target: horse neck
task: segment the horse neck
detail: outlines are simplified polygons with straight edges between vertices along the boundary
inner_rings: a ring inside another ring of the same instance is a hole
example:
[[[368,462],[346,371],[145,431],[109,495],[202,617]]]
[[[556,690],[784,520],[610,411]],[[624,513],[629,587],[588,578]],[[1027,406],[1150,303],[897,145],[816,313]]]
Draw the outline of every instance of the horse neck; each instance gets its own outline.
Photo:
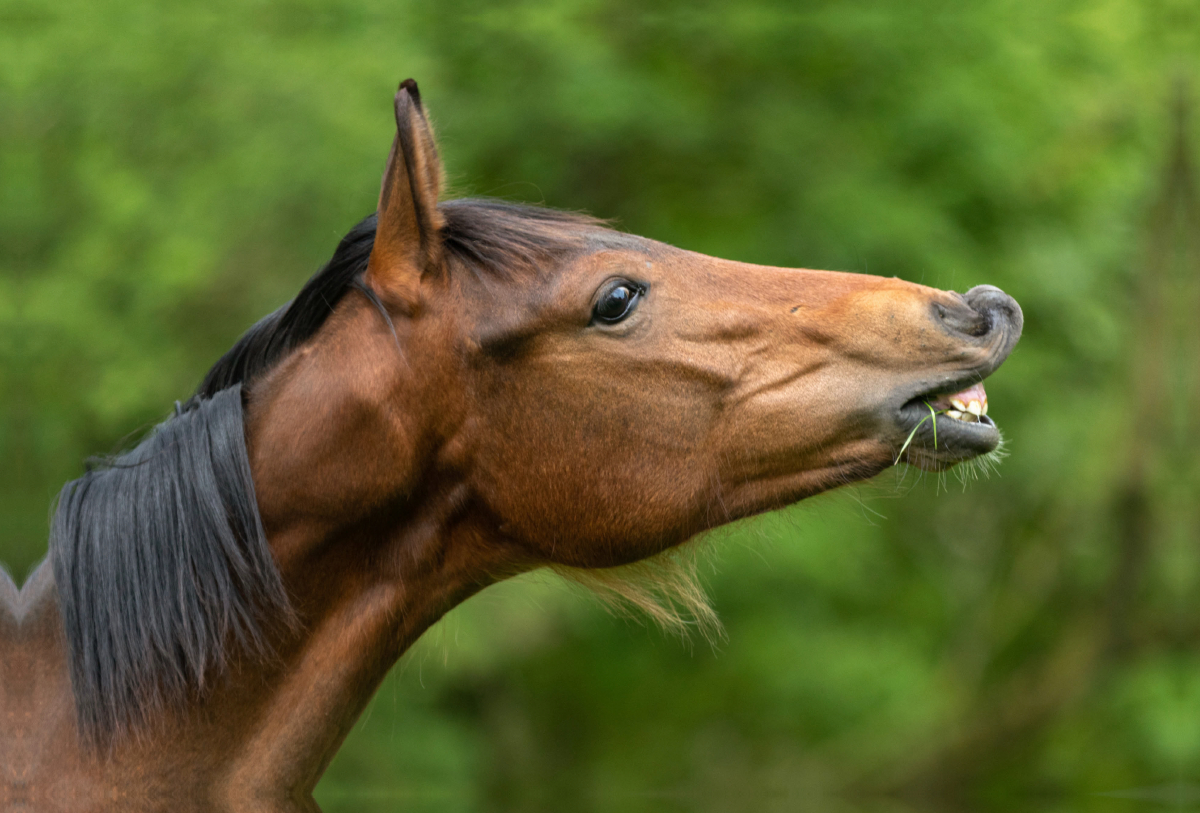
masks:
[[[247,423],[247,439],[257,497],[268,539],[300,621],[300,632],[285,640],[279,663],[246,667],[238,687],[251,687],[252,724],[236,732],[238,757],[226,784],[234,794],[267,782],[294,790],[312,787],[390,667],[427,627],[506,568],[505,556],[456,471],[441,429],[452,410],[442,399],[450,389],[444,382],[418,386],[419,351],[411,350],[404,365],[396,366],[396,336],[377,330],[379,314],[358,312],[334,324],[324,345],[341,351],[302,350],[253,390]],[[237,706],[238,697],[214,698],[214,708]],[[339,341],[338,330],[354,330],[353,341]],[[313,393],[341,393],[339,397],[318,402]]]
[[[457,494],[432,488],[417,511],[382,540],[377,527],[343,531],[332,538],[315,535],[311,526],[296,526],[272,537],[272,543],[289,554],[278,563],[303,625],[277,642],[276,657],[266,662],[242,659],[199,707],[167,717],[103,754],[89,752],[78,740],[51,568],[43,564],[18,595],[7,590],[0,616],[0,640],[4,653],[0,691],[0,800],[18,794],[49,810],[161,810],[167,798],[180,810],[242,809],[253,799],[264,809],[308,809],[309,794],[388,670],[408,646],[444,612],[483,586],[477,560],[461,553],[482,537],[471,519],[455,509]],[[369,555],[368,548],[382,552],[386,543],[407,555]]]
[[[302,538],[302,528],[271,539],[292,555],[279,563],[301,621],[301,630],[281,648],[279,663],[244,667],[235,683],[238,693],[251,686],[245,704],[254,723],[232,733],[238,754],[222,783],[233,798],[268,787],[295,791],[310,791],[391,666],[416,639],[449,609],[483,586],[473,563],[456,554],[453,537],[474,532],[445,519],[436,505],[392,531],[382,558],[370,550],[382,542],[376,530],[363,530],[333,539]],[[215,697],[212,706],[218,709],[242,706],[241,697]]]

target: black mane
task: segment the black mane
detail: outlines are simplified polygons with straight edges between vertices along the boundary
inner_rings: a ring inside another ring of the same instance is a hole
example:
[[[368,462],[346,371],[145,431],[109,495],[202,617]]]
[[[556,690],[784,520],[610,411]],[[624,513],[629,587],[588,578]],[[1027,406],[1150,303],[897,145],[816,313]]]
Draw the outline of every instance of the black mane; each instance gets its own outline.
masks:
[[[243,389],[315,334],[348,291],[359,290],[387,316],[385,308],[361,279],[375,239],[376,217],[371,214],[341,240],[330,261],[308,281],[292,302],[260,320],[210,369],[193,396],[131,451],[103,461],[62,490],[51,527],[50,548],[81,734],[99,745],[147,723],[157,714],[203,693],[226,669],[230,644],[255,658],[268,656],[271,629],[293,623],[293,611],[261,525],[246,448],[243,420]],[[580,215],[498,201],[465,199],[440,204],[444,220],[441,235],[451,270],[504,279],[515,273],[539,274],[553,261],[584,248],[589,237],[611,233],[597,220]]]
[[[584,248],[586,237],[604,233],[616,235],[599,220],[586,215],[490,199],[468,198],[444,202],[438,207],[445,221],[440,233],[449,258],[470,271],[504,279],[515,272],[537,272],[547,263]],[[192,399],[204,399],[236,383],[253,380],[315,334],[347,291],[358,289],[382,309],[374,293],[361,282],[374,241],[377,217],[373,214],[361,221],[342,239],[328,264],[312,277],[292,302],[261,319],[211,368]]]
[[[163,423],[135,449],[108,461],[63,488],[52,524],[50,547],[70,659],[70,669],[81,731],[86,739],[99,743],[145,723],[154,713],[179,704],[193,691],[203,691],[211,679],[225,669],[229,640],[256,656],[266,655],[269,625],[290,620],[290,605],[260,522],[244,439],[240,385],[233,385]]]

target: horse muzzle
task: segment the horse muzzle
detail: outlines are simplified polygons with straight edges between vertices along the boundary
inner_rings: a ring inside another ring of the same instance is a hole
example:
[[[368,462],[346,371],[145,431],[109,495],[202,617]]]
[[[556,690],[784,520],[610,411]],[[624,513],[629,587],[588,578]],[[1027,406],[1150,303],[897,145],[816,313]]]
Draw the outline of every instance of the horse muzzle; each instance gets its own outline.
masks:
[[[998,427],[988,413],[988,400],[983,383],[1010,355],[1022,333],[1023,315],[1019,305],[1013,298],[994,286],[984,285],[970,289],[966,294],[933,304],[933,317],[941,328],[962,344],[963,369],[940,371],[918,384],[915,393],[904,399],[896,415],[895,423],[900,432],[897,443],[896,462],[903,460],[928,470],[943,470],[963,461],[994,452],[1003,441]]]

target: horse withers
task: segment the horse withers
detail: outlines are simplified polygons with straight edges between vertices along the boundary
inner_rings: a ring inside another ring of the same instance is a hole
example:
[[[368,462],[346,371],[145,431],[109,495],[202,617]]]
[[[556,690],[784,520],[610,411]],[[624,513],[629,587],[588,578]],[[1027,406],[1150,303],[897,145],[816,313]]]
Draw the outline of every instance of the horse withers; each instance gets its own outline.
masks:
[[[19,810],[312,810],[311,790],[387,671],[424,630],[456,604],[498,579],[542,566],[605,570],[656,556],[707,529],[873,475],[902,460],[937,471],[996,449],[999,439],[981,382],[1004,361],[1021,334],[1022,313],[1010,296],[985,285],[961,295],[875,276],[759,266],[708,257],[614,230],[580,215],[477,198],[439,202],[441,163],[415,84],[408,80],[395,95],[396,130],[376,213],[357,225],[291,303],[257,323],[210,371],[195,394],[141,444],[64,487],[51,529],[50,554],[21,592],[0,586],[2,799]]]

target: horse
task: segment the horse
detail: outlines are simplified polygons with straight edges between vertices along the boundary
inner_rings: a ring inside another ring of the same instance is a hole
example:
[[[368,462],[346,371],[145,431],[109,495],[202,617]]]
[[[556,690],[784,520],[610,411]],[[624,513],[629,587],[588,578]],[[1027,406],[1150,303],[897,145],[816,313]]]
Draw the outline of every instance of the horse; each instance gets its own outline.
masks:
[[[981,382],[1005,361],[1022,333],[1022,312],[1012,297],[989,285],[958,294],[873,275],[762,266],[709,257],[622,232],[580,214],[481,198],[440,201],[442,163],[416,83],[405,79],[393,98],[396,128],[375,213],[356,225],[290,303],[256,323],[209,371],[194,394],[130,451],[99,463],[62,489],[51,525],[49,553],[21,590],[0,579],[0,786],[8,810],[316,810],[311,791],[382,679],[403,652],[449,609],[500,579],[545,566],[600,573],[664,555],[703,531],[875,475],[900,461],[939,471],[995,450],[1000,440]]]

